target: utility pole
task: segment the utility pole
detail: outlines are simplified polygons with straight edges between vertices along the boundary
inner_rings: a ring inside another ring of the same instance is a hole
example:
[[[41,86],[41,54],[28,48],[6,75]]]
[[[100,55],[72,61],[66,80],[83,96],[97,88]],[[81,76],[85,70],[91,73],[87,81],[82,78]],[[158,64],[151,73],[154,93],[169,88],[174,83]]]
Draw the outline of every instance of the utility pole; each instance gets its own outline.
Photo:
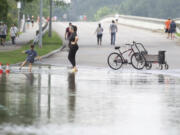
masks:
[[[21,22],[20,13],[21,6],[21,2],[19,2],[21,1],[17,2],[18,14],[18,29],[20,32],[20,26]]]
[[[48,36],[51,37],[52,37],[52,4],[53,4],[52,0],[50,0],[50,12],[49,25],[49,31]]]
[[[40,0],[40,17],[39,30],[39,47],[42,48],[42,23],[43,9],[43,0]]]

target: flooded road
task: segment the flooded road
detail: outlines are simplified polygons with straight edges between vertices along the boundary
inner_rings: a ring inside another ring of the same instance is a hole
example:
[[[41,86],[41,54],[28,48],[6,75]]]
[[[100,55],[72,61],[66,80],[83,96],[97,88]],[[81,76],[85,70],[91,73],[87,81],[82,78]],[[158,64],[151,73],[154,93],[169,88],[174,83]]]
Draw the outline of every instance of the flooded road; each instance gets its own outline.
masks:
[[[26,68],[19,72],[15,66],[9,75],[3,74],[0,78],[0,135],[78,135],[82,134],[89,135],[154,135],[180,135],[180,77],[162,73],[158,71],[147,72],[145,71],[127,70],[123,69],[118,71],[112,71],[111,69],[101,68],[89,68],[81,67],[78,73],[75,74],[69,73],[69,69],[62,67],[52,67],[44,66],[34,68],[33,73],[28,73]]]

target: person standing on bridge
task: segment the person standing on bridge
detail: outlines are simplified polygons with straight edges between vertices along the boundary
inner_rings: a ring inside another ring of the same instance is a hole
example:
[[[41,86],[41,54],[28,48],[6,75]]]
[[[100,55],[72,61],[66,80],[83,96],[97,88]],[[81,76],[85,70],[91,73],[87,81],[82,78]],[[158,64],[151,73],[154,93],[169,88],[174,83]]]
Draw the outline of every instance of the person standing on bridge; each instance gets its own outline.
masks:
[[[110,30],[109,28],[111,35],[111,45],[115,45],[116,35],[117,31],[118,33],[118,29],[117,25],[116,25],[114,20],[112,20],[112,24],[110,26]]]
[[[96,34],[97,32],[97,44],[100,45],[101,45],[102,41],[103,32],[103,28],[102,28],[101,24],[99,24],[95,32]]]
[[[70,27],[71,36],[69,38],[69,44],[70,50],[69,51],[68,58],[73,67],[72,72],[77,72],[78,71],[76,65],[76,59],[75,59],[77,51],[79,48],[77,43],[78,41],[77,31],[77,27],[73,25],[74,26]]]
[[[171,19],[169,18],[165,23],[165,32],[168,33],[167,39],[168,38],[170,38],[170,29]]]
[[[174,40],[176,31],[176,24],[174,20],[172,20],[170,26],[170,30],[171,40]]]

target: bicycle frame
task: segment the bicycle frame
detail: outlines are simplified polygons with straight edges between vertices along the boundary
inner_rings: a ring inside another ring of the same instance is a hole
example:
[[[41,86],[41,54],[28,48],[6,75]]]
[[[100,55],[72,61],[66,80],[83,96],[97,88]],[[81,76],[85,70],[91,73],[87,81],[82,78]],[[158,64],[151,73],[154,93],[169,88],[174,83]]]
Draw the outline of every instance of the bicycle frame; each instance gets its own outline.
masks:
[[[131,48],[126,50],[122,52],[120,51],[120,47],[118,50],[120,55],[122,56],[123,62],[127,61],[126,60],[123,55],[128,52],[129,52],[128,56],[130,56],[134,53],[134,49],[132,48],[133,44],[132,46],[131,44]]]

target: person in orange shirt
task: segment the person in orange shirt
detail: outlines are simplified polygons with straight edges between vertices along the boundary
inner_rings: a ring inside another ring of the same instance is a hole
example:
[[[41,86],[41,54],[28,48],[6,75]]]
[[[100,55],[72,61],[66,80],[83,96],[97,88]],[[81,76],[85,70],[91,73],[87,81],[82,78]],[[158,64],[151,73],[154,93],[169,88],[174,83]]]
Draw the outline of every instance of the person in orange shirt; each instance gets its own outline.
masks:
[[[168,19],[165,23],[165,32],[168,33],[168,37],[166,38],[170,38],[170,29],[171,19]]]

